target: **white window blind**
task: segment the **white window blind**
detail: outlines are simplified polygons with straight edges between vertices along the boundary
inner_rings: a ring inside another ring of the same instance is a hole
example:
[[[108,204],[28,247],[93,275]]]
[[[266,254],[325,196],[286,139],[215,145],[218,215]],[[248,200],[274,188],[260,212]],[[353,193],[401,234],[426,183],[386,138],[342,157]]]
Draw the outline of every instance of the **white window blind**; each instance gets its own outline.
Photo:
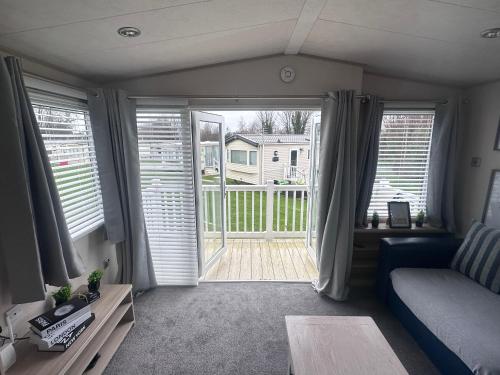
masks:
[[[385,111],[383,115],[377,171],[371,200],[368,212],[369,218],[376,210],[382,217],[387,217],[387,201],[409,201],[412,216],[416,215],[420,210],[425,210],[426,202],[430,144],[435,111]]]
[[[196,285],[198,281],[198,265],[195,196],[193,177],[192,146],[192,136],[188,111],[137,107],[137,118],[143,204],[154,269],[158,283],[162,285]]]
[[[48,155],[62,204],[65,217],[71,236],[75,239],[93,230],[103,223],[103,215],[102,200],[97,165],[88,109],[85,103],[36,94],[31,94],[32,104]]]

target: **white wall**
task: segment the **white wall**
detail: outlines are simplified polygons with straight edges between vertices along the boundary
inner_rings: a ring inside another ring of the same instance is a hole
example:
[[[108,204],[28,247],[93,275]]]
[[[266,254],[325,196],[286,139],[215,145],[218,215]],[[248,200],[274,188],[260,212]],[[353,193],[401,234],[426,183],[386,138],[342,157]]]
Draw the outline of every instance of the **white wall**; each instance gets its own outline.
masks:
[[[362,82],[362,70],[360,66],[307,56],[275,56],[271,57],[255,59],[157,75],[115,82],[109,86],[127,89],[131,95],[167,95],[214,96],[218,95],[231,96],[239,96],[250,95],[254,96],[285,95],[319,95],[331,90],[342,89],[350,89],[361,90]],[[296,77],[292,83],[285,83],[280,80],[280,69],[288,65],[295,69]],[[194,104],[208,104],[203,101],[195,101]],[[243,100],[232,104],[244,104]],[[210,101],[209,104],[217,104],[217,101]]]
[[[366,93],[380,96],[386,99],[411,100],[419,100],[440,99],[459,94],[462,89],[446,86],[433,84],[417,81],[395,78],[368,73],[364,73],[363,78],[363,92]]]
[[[464,95],[468,102],[464,106],[464,125],[460,155],[460,170],[458,174],[457,189],[457,209],[458,225],[462,234],[469,228],[472,218],[481,220],[492,169],[500,169],[500,151],[494,151],[495,138],[500,121],[500,81],[497,82],[483,85],[466,90]],[[471,167],[471,157],[480,157],[482,162],[480,167]]]

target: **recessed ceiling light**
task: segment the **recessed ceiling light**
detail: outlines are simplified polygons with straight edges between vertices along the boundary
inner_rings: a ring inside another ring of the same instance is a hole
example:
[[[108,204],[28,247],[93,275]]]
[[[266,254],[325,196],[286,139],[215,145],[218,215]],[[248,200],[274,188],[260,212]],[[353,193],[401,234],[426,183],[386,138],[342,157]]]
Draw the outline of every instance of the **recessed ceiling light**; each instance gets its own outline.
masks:
[[[141,33],[141,32],[138,28],[132,27],[122,27],[117,30],[118,34],[124,37],[130,38],[139,36]]]
[[[486,38],[499,38],[500,36],[500,28],[490,28],[492,29],[487,29],[481,32],[481,37]]]

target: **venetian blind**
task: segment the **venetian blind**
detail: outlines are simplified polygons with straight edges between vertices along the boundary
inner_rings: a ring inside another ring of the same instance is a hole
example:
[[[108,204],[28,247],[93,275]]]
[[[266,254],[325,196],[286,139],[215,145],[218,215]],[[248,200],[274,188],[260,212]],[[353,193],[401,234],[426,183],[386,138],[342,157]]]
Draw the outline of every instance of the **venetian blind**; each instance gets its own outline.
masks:
[[[85,102],[77,100],[72,100],[32,93],[31,98],[33,108],[48,155],[63,208],[64,215],[72,238],[75,239],[93,230],[104,222],[100,184],[88,108]]]
[[[183,109],[178,110],[138,107],[137,112],[138,137],[143,205],[148,233],[153,263],[158,283],[164,285],[196,285],[198,281],[198,265],[195,196],[193,177],[192,146],[192,136],[188,111]]]
[[[426,202],[430,144],[435,111],[414,110],[410,111],[397,111],[385,111],[383,116],[376,176],[371,200],[368,212],[370,218],[375,210],[382,216],[387,217],[387,201],[409,201],[412,216],[416,215],[420,210],[425,210]]]

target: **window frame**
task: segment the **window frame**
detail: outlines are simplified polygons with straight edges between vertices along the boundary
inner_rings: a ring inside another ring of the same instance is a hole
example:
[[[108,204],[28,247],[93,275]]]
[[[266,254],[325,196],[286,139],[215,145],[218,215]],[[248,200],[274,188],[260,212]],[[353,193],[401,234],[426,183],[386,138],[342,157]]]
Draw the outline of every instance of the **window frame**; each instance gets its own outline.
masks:
[[[230,154],[231,162],[232,164],[243,165],[248,165],[249,159],[248,151],[246,150],[234,149],[230,149]],[[235,162],[233,156],[233,152],[238,152],[243,154],[244,156],[245,154],[245,163]]]
[[[249,150],[248,153],[248,165],[251,166],[257,166],[258,162],[258,159],[257,150]],[[251,162],[252,160],[251,154],[253,153],[255,156],[255,162],[253,163]]]
[[[426,152],[425,172],[423,174],[423,181],[421,185],[423,193],[420,194],[418,198],[420,200],[426,201],[427,189],[427,183],[430,159],[430,151],[434,126],[435,112],[435,108],[430,108],[384,108],[383,119],[385,115],[404,114],[415,114],[420,113],[424,115],[432,115],[432,122],[428,139],[428,144]],[[413,221],[417,217],[417,212],[422,209],[426,212],[425,202],[423,207],[419,204],[414,210],[412,202],[410,204],[410,209],[412,210],[411,217]],[[387,207],[382,210],[377,210],[379,216],[382,220],[386,220],[388,217]],[[379,144],[379,149],[377,157],[377,168],[374,185],[377,180],[379,169],[380,155],[380,142]],[[371,222],[372,211],[370,213],[370,207],[372,206],[373,192],[372,190],[369,207],[367,211],[368,217],[368,221]],[[382,141],[382,130],[381,133],[379,142]]]
[[[50,92],[41,92],[38,90],[28,88],[28,92],[39,127],[44,141],[44,145],[47,150],[47,137],[45,132],[40,124],[47,121],[41,121],[36,109],[44,107],[49,108],[55,112],[60,111],[75,112],[73,113],[83,112],[85,131],[78,130],[85,136],[82,139],[84,143],[92,142],[90,147],[95,149],[94,138],[91,126],[89,108],[86,100],[60,95]],[[96,155],[88,154],[83,153],[84,159],[88,159],[90,165],[89,180],[90,184],[88,201],[81,207],[88,207],[97,204],[97,210],[89,210],[89,213],[96,213],[96,215],[82,222],[80,225],[84,224],[88,221],[88,225],[76,231],[70,230],[70,235],[73,243],[104,226],[104,215],[100,179]],[[63,206],[63,213],[69,230],[71,223]],[[61,193],[55,174],[54,176],[57,189],[62,204],[63,200]],[[92,195],[93,193],[97,193],[97,200]],[[52,167],[53,162],[48,154]],[[70,124],[74,126],[81,126],[83,125]],[[48,113],[47,116],[55,116]],[[72,211],[77,210],[73,206]],[[91,221],[96,217],[97,221]]]

